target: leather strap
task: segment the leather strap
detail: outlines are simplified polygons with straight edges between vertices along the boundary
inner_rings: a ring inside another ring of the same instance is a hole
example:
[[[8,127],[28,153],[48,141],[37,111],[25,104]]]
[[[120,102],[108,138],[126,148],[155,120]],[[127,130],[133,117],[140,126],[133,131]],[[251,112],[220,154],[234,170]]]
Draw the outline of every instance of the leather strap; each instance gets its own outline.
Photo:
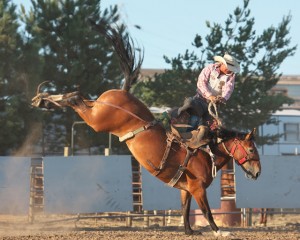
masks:
[[[182,165],[180,165],[178,170],[175,175],[170,181],[167,185],[171,187],[174,187],[185,171],[189,160],[191,156],[196,150],[192,151],[190,151],[187,147],[186,151],[187,150],[186,156],[184,161]]]
[[[122,142],[132,138],[139,133],[148,129],[156,124],[157,124],[158,121],[157,120],[153,120],[153,121],[144,126],[141,127],[133,131],[131,131],[121,137],[119,137],[119,141]]]
[[[167,144],[164,154],[160,163],[159,167],[155,167],[149,160],[147,160],[148,164],[156,171],[151,174],[155,176],[156,176],[165,168],[166,162],[167,159],[171,148],[172,143],[174,140],[174,138],[170,138],[169,135],[167,139]]]

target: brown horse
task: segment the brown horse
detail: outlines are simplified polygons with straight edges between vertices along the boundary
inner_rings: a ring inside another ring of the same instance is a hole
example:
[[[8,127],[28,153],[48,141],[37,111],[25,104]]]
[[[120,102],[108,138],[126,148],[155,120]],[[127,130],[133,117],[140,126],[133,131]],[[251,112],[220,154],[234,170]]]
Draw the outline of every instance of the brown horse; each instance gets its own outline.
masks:
[[[213,218],[209,205],[206,193],[206,188],[210,185],[213,180],[213,172],[222,168],[233,157],[242,168],[251,178],[255,179],[260,175],[261,169],[258,153],[253,141],[253,131],[249,133],[245,134],[238,133],[221,129],[218,135],[224,140],[215,144],[210,144],[211,149],[215,155],[215,160],[213,161],[208,153],[202,149],[191,149],[179,140],[172,138],[172,135],[168,134],[163,126],[157,122],[150,110],[138,99],[129,93],[130,84],[128,81],[134,80],[138,69],[141,65],[141,62],[134,67],[134,57],[132,49],[127,38],[123,36],[119,32],[107,25],[100,23],[97,24],[93,23],[96,29],[106,36],[113,44],[117,52],[125,63],[121,62],[125,75],[125,84],[122,90],[110,90],[105,92],[95,101],[90,101],[85,99],[76,93],[52,96],[46,93],[39,93],[33,100],[32,104],[39,107],[66,106],[72,107],[88,125],[97,132],[110,132],[119,137],[120,141],[125,141],[132,154],[139,163],[152,174],[163,182],[181,190],[181,196],[182,210],[184,218],[185,234],[193,234],[189,221],[189,217],[191,198],[194,198],[202,211],[204,216],[208,221],[212,229],[216,235],[222,235]]]

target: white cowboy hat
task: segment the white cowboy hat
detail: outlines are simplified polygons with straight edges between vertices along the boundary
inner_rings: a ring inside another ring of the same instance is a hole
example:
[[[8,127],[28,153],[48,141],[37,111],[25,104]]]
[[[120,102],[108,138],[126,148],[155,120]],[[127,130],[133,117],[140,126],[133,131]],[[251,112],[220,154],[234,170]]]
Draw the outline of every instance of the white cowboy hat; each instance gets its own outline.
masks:
[[[239,63],[236,58],[235,58],[227,53],[225,53],[223,57],[219,56],[214,56],[214,60],[217,62],[220,62],[226,65],[227,69],[235,73],[239,73],[240,69]]]

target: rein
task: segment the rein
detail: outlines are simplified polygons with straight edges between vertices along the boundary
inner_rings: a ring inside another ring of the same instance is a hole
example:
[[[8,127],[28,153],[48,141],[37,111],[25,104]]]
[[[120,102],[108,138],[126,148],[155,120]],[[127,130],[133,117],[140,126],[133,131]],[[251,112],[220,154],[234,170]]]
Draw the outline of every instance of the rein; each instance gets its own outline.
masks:
[[[222,145],[228,155],[234,159],[238,164],[238,165],[242,165],[247,161],[249,160],[247,151],[245,149],[241,144],[240,142],[241,141],[236,138],[235,140],[234,138],[234,145],[231,149],[230,151],[227,149],[223,141],[222,144]],[[240,151],[242,151],[244,156],[240,159],[236,159],[234,158],[234,154],[237,149]]]

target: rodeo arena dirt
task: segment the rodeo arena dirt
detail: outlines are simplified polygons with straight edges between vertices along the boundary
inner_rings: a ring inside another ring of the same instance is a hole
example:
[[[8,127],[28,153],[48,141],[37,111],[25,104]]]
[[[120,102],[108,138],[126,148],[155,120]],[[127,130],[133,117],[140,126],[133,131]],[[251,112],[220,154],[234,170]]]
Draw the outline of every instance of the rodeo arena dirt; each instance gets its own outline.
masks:
[[[28,220],[28,216],[0,215],[0,239],[21,239],[74,239],[109,239],[113,240],[118,239],[161,239],[230,239],[234,240],[241,239],[250,240],[265,239],[276,240],[280,239],[291,240],[300,240],[300,217],[299,212],[282,213],[276,212],[268,217],[267,227],[260,224],[260,216],[259,212],[253,212],[252,221],[252,226],[248,227],[234,226],[228,227],[219,224],[223,231],[229,231],[231,234],[227,237],[215,237],[209,227],[201,227],[201,234],[196,234],[189,236],[184,234],[184,230],[179,212],[174,211],[171,216],[158,213],[146,216],[133,214],[131,218],[126,215],[122,217],[122,213],[109,213],[82,215],[47,215],[43,214],[36,216],[35,220],[31,224]],[[200,228],[198,226],[194,226],[195,232]]]

